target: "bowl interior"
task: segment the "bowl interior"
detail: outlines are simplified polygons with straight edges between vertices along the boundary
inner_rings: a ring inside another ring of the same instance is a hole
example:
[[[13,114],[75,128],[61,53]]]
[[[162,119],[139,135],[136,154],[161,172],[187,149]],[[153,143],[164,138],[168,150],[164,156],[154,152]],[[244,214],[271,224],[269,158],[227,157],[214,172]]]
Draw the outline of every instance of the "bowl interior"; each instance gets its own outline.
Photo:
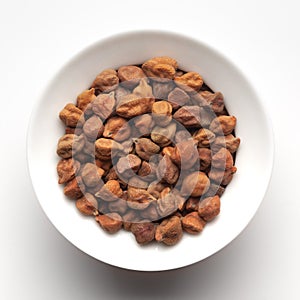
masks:
[[[36,194],[44,211],[56,228],[74,245],[88,254],[106,263],[128,269],[148,271],[168,270],[185,266],[201,260],[215,253],[229,243],[243,230],[254,215],[264,196],[270,177],[273,158],[273,142],[270,126],[262,105],[255,92],[241,72],[229,61],[210,47],[187,37],[165,32],[144,31],[123,34],[98,42],[80,53],[62,68],[51,81],[35,107],[32,116],[28,134],[28,160],[31,177]],[[241,138],[241,145],[238,151],[236,162],[238,171],[221,199],[221,213],[213,222],[209,223],[200,235],[192,236],[185,234],[182,241],[173,248],[155,244],[141,247],[136,243],[132,234],[122,231],[114,235],[107,235],[92,218],[85,218],[77,211],[73,201],[66,199],[61,188],[57,182],[56,166],[58,159],[56,152],[57,141],[64,131],[58,114],[67,102],[74,102],[78,94],[89,86],[97,74],[105,68],[116,68],[122,65],[138,64],[152,57],[166,55],[176,58],[180,68],[186,71],[198,71],[211,88],[224,94],[225,102],[230,114],[237,117],[236,135]]]

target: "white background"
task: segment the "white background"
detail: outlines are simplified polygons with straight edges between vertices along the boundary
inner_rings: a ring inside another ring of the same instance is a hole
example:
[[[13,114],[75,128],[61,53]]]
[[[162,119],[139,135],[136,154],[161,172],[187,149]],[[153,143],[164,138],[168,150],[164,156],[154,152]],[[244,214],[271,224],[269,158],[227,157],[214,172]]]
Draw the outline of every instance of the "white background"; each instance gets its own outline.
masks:
[[[1,146],[0,150],[1,170],[0,176],[1,194],[0,223],[1,238],[0,257],[0,299],[153,299],[194,299],[293,300],[300,299],[300,194],[299,184],[300,162],[299,121],[300,99],[298,90],[300,79],[300,34],[299,1],[258,0],[194,1],[104,1],[12,0],[0,3],[0,31],[1,35],[0,60]],[[49,222],[40,207],[31,186],[26,163],[26,133],[32,106],[51,77],[69,58],[88,45],[102,38],[121,31],[144,28],[169,30],[186,34],[204,41],[220,51],[242,69],[256,88],[265,104],[273,123],[276,146],[273,176],[266,196],[255,217],[245,231],[225,249],[206,260],[184,269],[162,273],[137,273],[114,268],[97,261],[80,252],[60,235]]]

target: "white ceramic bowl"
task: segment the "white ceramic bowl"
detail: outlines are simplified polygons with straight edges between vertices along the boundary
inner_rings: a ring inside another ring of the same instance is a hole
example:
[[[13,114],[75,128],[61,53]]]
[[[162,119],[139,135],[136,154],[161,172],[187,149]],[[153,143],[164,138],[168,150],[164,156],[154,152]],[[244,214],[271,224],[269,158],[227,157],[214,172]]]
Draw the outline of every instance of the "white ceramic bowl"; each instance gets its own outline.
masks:
[[[186,266],[204,259],[220,250],[240,234],[254,215],[264,196],[271,174],[273,159],[273,143],[271,127],[260,99],[246,78],[236,66],[218,52],[198,41],[178,34],[158,31],[140,31],[117,35],[98,42],[82,51],[64,66],[50,82],[33,110],[28,136],[28,160],[31,178],[36,194],[45,213],[57,229],[73,244],[86,253],[99,260],[112,265],[132,270],[151,271],[162,271]],[[73,201],[66,199],[57,181],[56,166],[58,159],[56,152],[57,141],[63,133],[63,126],[58,117],[59,112],[67,102],[75,101],[77,95],[89,86],[100,70],[128,64],[138,64],[152,57],[166,55],[177,59],[180,69],[196,71],[202,75],[206,83],[215,91],[222,91],[229,112],[237,117],[236,135],[242,138],[236,161],[238,171],[221,199],[221,213],[214,221],[208,224],[200,235],[192,236],[185,234],[182,240],[176,246],[166,247],[157,244],[141,247],[135,241],[133,235],[123,230],[114,235],[107,235],[93,219],[84,217],[77,211]]]

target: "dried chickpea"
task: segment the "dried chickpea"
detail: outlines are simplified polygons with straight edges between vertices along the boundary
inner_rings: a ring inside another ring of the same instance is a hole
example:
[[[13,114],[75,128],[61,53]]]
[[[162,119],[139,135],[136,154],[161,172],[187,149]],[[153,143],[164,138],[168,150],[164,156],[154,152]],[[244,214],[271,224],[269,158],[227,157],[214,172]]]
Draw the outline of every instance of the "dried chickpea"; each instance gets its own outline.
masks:
[[[104,170],[91,163],[88,163],[84,165],[81,170],[81,176],[85,184],[90,187],[96,186],[100,181],[104,173]]]
[[[198,213],[196,212],[191,212],[182,218],[182,224],[183,230],[191,234],[196,234],[200,233],[203,229],[206,223],[202,218],[200,218]]]
[[[198,209],[200,198],[198,197],[190,197],[186,202],[186,210],[189,212],[194,211],[198,211]]]
[[[76,101],[77,101],[77,107],[84,112],[89,104],[94,100],[96,99],[95,90],[96,89],[92,88],[91,89],[83,91],[81,94],[79,94]]]
[[[225,148],[221,148],[219,151],[212,156],[212,167],[215,168],[220,169],[224,169],[224,170],[232,168],[234,163],[233,158],[230,152]]]
[[[201,171],[205,171],[211,164],[212,158],[212,153],[210,149],[208,148],[198,148],[198,152],[200,161],[200,169]]]
[[[166,56],[162,56],[164,57],[156,57],[149,60],[145,62],[142,66],[142,68],[146,75],[150,77],[155,78],[173,79],[175,75],[177,67],[177,63],[176,60]]]
[[[165,181],[170,184],[174,184],[177,182],[179,175],[179,171],[177,167],[172,161],[168,155],[165,155],[161,160],[158,165],[156,172],[159,179],[163,179]]]
[[[157,199],[150,194],[147,190],[139,188],[137,188],[129,186],[128,189],[128,201],[127,203],[129,207],[138,210],[143,210],[149,206],[152,201],[156,201]]]
[[[83,121],[82,116],[83,116],[83,112],[73,104],[69,102],[59,114],[60,119],[64,122],[66,126],[73,127],[82,126]]]
[[[133,88],[138,84],[140,79],[146,77],[142,69],[136,66],[123,66],[119,68],[117,74],[123,86],[129,88]]]
[[[68,198],[73,199],[77,199],[82,197],[84,192],[84,185],[83,185],[81,177],[78,176],[68,182],[64,188],[64,193]]]
[[[102,215],[98,215],[95,219],[104,230],[111,234],[118,232],[121,229],[122,225],[122,219],[120,215],[116,213],[107,213],[109,214]]]
[[[116,180],[110,180],[106,182],[102,187],[95,195],[96,197],[100,198],[105,201],[109,202],[118,200],[122,195],[122,190],[120,186],[120,183]]]
[[[109,92],[116,88],[119,82],[119,79],[115,70],[111,69],[107,69],[98,74],[92,85],[92,88],[95,88],[101,90],[99,91],[104,91]]]
[[[134,235],[137,242],[144,245],[154,240],[155,236],[155,226],[153,223],[149,222],[144,222],[142,223],[136,223],[132,224],[130,229],[131,231]]]
[[[142,162],[140,158],[136,155],[132,154],[128,154],[127,156],[124,156],[119,159],[116,165],[116,169],[119,175],[120,174],[126,177],[130,177],[133,175],[132,172],[136,173],[139,169],[141,165]],[[131,173],[130,171],[131,169]]]
[[[160,196],[160,197],[157,202],[157,210],[159,214],[161,217],[165,217],[171,214],[177,210],[177,200],[173,192],[170,187],[166,187],[161,191]]]
[[[111,157],[114,151],[123,151],[123,149],[122,145],[117,142],[113,140],[104,138],[101,138],[95,141],[95,154],[98,159],[103,160],[107,160],[111,159]]]
[[[82,214],[91,216],[94,215],[98,215],[98,209],[97,211],[98,205],[98,203],[96,199],[93,195],[89,193],[85,193],[85,195],[81,198],[76,201],[76,206],[77,208]]]
[[[234,173],[235,174],[237,170],[238,169],[234,166],[230,168],[225,170],[223,169],[211,169],[208,174],[208,177],[215,182],[222,185],[228,185],[231,181],[233,177]]]
[[[81,151],[84,146],[84,137],[82,136],[78,136],[74,134],[66,134],[60,138],[58,142],[57,149],[57,154],[62,158],[66,158],[64,159],[71,158],[72,156],[72,152],[74,155]]]
[[[93,141],[94,141],[102,135],[104,130],[103,124],[100,118],[99,117],[94,115],[95,116],[90,117],[84,124],[83,127],[83,131],[87,138]]]
[[[136,127],[141,135],[149,135],[151,131],[154,126],[154,122],[152,116],[149,114],[145,114],[138,116],[133,119],[135,127]]]
[[[114,92],[112,92],[108,94],[99,94],[92,104],[92,109],[94,113],[98,116],[104,121],[112,115],[116,103],[114,95]]]
[[[156,126],[153,129],[151,133],[151,138],[153,142],[157,144],[161,147],[165,147],[171,144],[172,141],[176,131],[176,124],[172,122],[173,123],[171,123],[164,127]]]
[[[129,125],[125,119],[120,117],[115,116],[117,117],[111,117],[107,122],[105,125],[103,135],[106,138],[111,138],[119,142],[123,141],[129,138],[131,133],[131,130]]]
[[[220,197],[216,195],[217,196],[211,197],[209,197],[205,199],[200,202],[198,208],[198,212],[199,216],[203,218],[206,221],[210,221],[216,217],[220,212]]]
[[[168,101],[169,101],[173,109],[175,110],[187,104],[190,99],[189,95],[183,90],[177,87],[173,90],[173,91],[169,93],[168,97]]]
[[[187,170],[193,167],[198,161],[199,164],[199,159],[198,154],[195,143],[193,140],[187,140],[176,144],[176,145],[173,152],[171,153],[170,157],[173,162],[183,170]]]
[[[58,183],[61,184],[65,183],[71,180],[75,177],[76,172],[78,171],[80,167],[80,163],[77,161],[71,158],[67,158],[69,159],[62,159],[58,162],[57,167],[57,171],[59,178]]]
[[[215,118],[210,125],[210,130],[216,134],[217,135],[223,134],[226,135],[231,134],[234,129],[236,125],[236,118],[233,116],[220,116],[216,118]]]
[[[201,76],[196,72],[189,72],[179,77],[175,77],[174,81],[179,87],[185,91],[190,92],[195,91],[199,91],[203,84],[203,80]]]
[[[149,139],[147,138],[139,138],[134,141],[135,145],[136,152],[139,157],[145,160],[149,161],[150,157],[160,151],[160,147]]]
[[[193,138],[195,140],[198,142],[198,146],[201,147],[210,147],[211,143],[215,140],[215,134],[209,130],[204,128],[202,128],[200,129],[194,133]]]
[[[218,151],[220,148],[224,147],[229,151],[232,153],[236,152],[239,147],[240,143],[240,138],[237,138],[231,134],[225,136],[219,136],[217,137],[212,145],[212,147],[214,151]]]
[[[216,113],[221,113],[224,109],[224,98],[221,92],[212,93],[208,91],[200,91],[199,94],[200,97],[209,104],[212,110]]]
[[[167,245],[174,245],[179,242],[179,241],[182,237],[183,234],[182,229],[180,218],[176,216],[173,216],[172,218],[166,219],[160,224],[158,225],[156,229],[155,238],[158,242],[162,242]]]
[[[142,115],[146,113],[151,112],[152,106],[154,102],[154,99],[150,97],[146,97],[142,98],[141,97],[134,94],[129,94],[125,96],[124,96],[121,101],[118,105],[116,112],[119,116],[126,118],[130,118]]]
[[[196,128],[200,128],[202,125],[200,115],[200,107],[196,106],[183,106],[180,108],[174,113],[173,118],[187,128],[193,127]]]
[[[162,126],[167,126],[172,120],[172,108],[171,104],[166,101],[158,101],[154,103],[152,107],[152,115],[154,120],[157,125]]]
[[[210,183],[210,181],[206,174],[202,172],[193,172],[185,178],[182,185],[181,192],[184,195],[190,195],[193,197],[201,196],[203,194],[208,190]]]

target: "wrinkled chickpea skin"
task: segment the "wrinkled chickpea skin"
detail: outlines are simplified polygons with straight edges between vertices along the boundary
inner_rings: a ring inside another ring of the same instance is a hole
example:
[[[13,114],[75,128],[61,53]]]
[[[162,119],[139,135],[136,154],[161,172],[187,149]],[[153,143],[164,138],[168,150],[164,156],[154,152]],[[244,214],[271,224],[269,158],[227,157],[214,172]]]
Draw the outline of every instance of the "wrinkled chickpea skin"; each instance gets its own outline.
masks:
[[[131,131],[130,127],[125,119],[120,117],[113,117],[109,119],[105,125],[104,129],[103,134],[104,137],[113,139],[119,142],[123,141],[129,138],[130,137]]]
[[[130,185],[128,188],[128,201],[127,203],[130,208],[137,210],[143,210],[149,206],[152,201],[156,201],[157,199],[150,194],[146,189],[131,187]]]
[[[165,220],[159,225],[158,226],[156,230],[155,237],[156,241],[161,242],[169,246],[174,245],[179,242],[183,235],[181,222],[179,217],[175,216]]]
[[[83,121],[82,116],[83,112],[73,104],[72,103],[68,103],[60,113],[59,115],[60,119],[66,124],[64,125],[75,128],[77,126],[82,126]]]
[[[80,93],[73,103],[66,103],[58,115],[65,126],[65,134],[58,140],[57,153],[60,159],[57,165],[58,182],[63,185],[64,195],[73,200],[79,212],[88,217],[94,217],[102,229],[112,234],[123,228],[131,233],[136,242],[141,245],[156,242],[171,246],[179,242],[184,232],[191,234],[200,234],[207,223],[214,219],[220,212],[221,203],[220,198],[236,172],[235,159],[241,140],[234,135],[237,119],[227,111],[223,94],[211,90],[205,83],[201,74],[192,71],[186,72],[178,68],[178,62],[169,56],[153,57],[139,65],[123,65],[116,69],[107,69],[100,72],[89,88]]]
[[[160,197],[157,202],[157,210],[159,214],[161,217],[165,217],[171,214],[176,211],[177,207],[177,203],[176,198],[172,192],[170,188],[171,187],[167,187],[163,189],[160,194]]]
[[[193,140],[190,139],[176,144],[174,148],[174,150],[170,155],[171,160],[182,170],[187,170],[198,164],[199,164],[199,159],[196,144]]]
[[[80,167],[80,163],[77,161],[71,158],[67,158],[69,159],[62,159],[58,162],[57,167],[57,171],[59,178],[58,182],[59,184],[63,184],[73,179],[78,171]]]
[[[191,234],[196,234],[200,233],[203,229],[206,223],[199,215],[197,212],[192,212],[183,217],[182,220],[182,224],[183,230]]]
[[[164,127],[156,126],[153,129],[151,133],[151,138],[153,142],[157,144],[161,147],[165,147],[171,144],[173,139],[176,132],[176,124],[173,122]]]
[[[172,162],[171,158],[167,155],[165,155],[161,160],[158,166],[156,173],[157,171],[157,176],[160,180],[161,178],[165,181],[170,184],[174,184],[177,182],[179,175],[179,171],[177,166]]]
[[[95,192],[95,196],[103,200],[108,202],[115,201],[122,196],[122,190],[120,186],[120,183],[116,180],[108,180],[103,186],[96,194]]]
[[[172,120],[172,108],[171,104],[166,101],[158,101],[152,104],[152,113],[154,121],[157,125],[162,126],[167,126]]]
[[[76,201],[76,206],[79,211],[83,214],[89,216],[95,216],[99,214],[98,209],[98,203],[96,199],[93,195],[89,193],[85,193],[84,197],[81,198]]]
[[[150,157],[155,154],[156,154],[160,151],[160,147],[149,139],[145,138],[140,138],[134,141],[135,145],[135,149],[138,156],[143,159],[147,161],[149,161]]]
[[[94,113],[95,114],[101,118],[101,120],[105,121],[107,118],[111,116],[114,110],[116,103],[115,97],[115,93],[113,92],[112,92],[108,94],[99,94],[96,98],[92,103],[92,109]]]
[[[220,201],[220,197],[216,195],[217,196],[211,197],[209,197],[203,200],[199,203],[198,212],[199,216],[205,220],[206,221],[210,221],[214,219],[220,212],[220,205],[221,205]]]
[[[183,106],[175,112],[173,116],[174,119],[180,123],[185,127],[188,128],[192,127],[196,128],[200,128],[202,123],[201,122],[200,114],[201,108],[197,106]]]
[[[96,89],[92,88],[91,89],[83,91],[81,94],[79,94],[76,101],[77,101],[77,107],[84,112],[89,104],[94,100],[96,99],[95,90]]]
[[[85,190],[81,177],[77,176],[66,184],[64,188],[64,193],[68,198],[73,199],[77,199],[82,197]]]
[[[107,232],[111,234],[118,232],[121,229],[122,225],[122,219],[120,215],[116,213],[109,213],[105,215],[97,215],[95,219],[103,229]]]
[[[119,81],[119,79],[115,70],[111,69],[108,69],[103,71],[98,75],[97,76],[92,85],[92,88],[95,88],[101,90],[99,91],[104,91],[109,92],[114,89],[118,85]]]
[[[155,236],[155,226],[153,223],[149,222],[144,222],[140,223],[133,223],[130,229],[133,234],[134,234],[136,241],[140,244],[144,245],[149,243],[154,240]]]
[[[225,136],[232,133],[236,125],[236,117],[232,116],[220,116],[216,118],[215,118],[210,125],[210,130],[216,134],[216,135],[220,135],[224,134]]]
[[[104,171],[104,170],[98,167],[97,166],[97,165],[91,163],[87,163],[82,167],[81,172],[81,176],[86,186],[91,187],[96,186],[101,180],[102,175],[103,177]]]
[[[117,74],[119,78],[122,83],[122,85],[126,87],[131,88],[135,87],[139,82],[140,79],[146,77],[142,69],[136,66],[123,66],[118,69],[118,73]]]
[[[85,143],[84,141],[84,137],[82,136],[78,136],[74,134],[66,134],[60,138],[58,142],[57,149],[57,154],[62,158],[66,158],[64,159],[70,158],[77,153],[83,149]]]
[[[124,156],[119,159],[116,165],[116,170],[119,175],[123,177],[128,178],[134,176],[134,172],[135,174],[139,169],[141,165],[142,162],[140,158],[136,155],[132,154],[128,154],[127,156]]]
[[[194,172],[187,176],[184,180],[182,185],[181,192],[184,195],[190,195],[193,197],[201,196],[203,194],[209,189],[210,181],[206,174],[202,172]]]
[[[165,56],[161,57],[156,57],[149,60],[145,62],[142,66],[142,68],[146,75],[155,79],[157,78],[168,79],[172,79],[175,77],[177,66],[177,62],[173,59],[169,57]]]
[[[193,72],[189,72],[181,76],[175,77],[174,81],[180,88],[188,92],[197,91],[199,91],[203,84],[203,80],[199,73]]]

